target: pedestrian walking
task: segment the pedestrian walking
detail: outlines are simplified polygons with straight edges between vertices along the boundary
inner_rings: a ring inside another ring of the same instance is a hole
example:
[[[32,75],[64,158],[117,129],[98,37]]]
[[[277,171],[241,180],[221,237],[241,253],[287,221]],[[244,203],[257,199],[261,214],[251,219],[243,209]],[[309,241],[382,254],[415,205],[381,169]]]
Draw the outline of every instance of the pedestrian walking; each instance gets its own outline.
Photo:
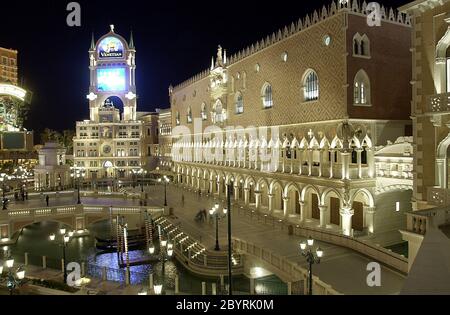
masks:
[[[181,200],[182,206],[183,207],[184,207],[185,199],[184,194],[183,192]]]
[[[48,208],[49,206],[49,198],[50,200],[49,195],[46,195],[46,199],[45,197],[46,201],[46,204]]]

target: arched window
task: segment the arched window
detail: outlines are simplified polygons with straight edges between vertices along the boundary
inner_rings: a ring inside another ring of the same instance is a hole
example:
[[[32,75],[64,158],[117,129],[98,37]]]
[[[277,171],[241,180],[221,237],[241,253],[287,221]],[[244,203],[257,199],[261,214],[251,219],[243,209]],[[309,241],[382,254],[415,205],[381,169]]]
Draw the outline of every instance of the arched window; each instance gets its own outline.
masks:
[[[187,123],[192,123],[192,111],[190,106],[187,111]]]
[[[358,57],[370,57],[370,41],[367,35],[365,34],[361,36],[358,32],[357,34],[354,35],[353,40],[353,56]]]
[[[359,41],[355,38],[354,37],[353,44],[353,51],[354,55],[359,55]]]
[[[176,115],[176,125],[179,126],[180,124],[180,114],[177,110]]]
[[[371,104],[370,81],[368,76],[366,72],[365,71],[361,69],[356,75],[354,81],[354,105],[370,106]]]
[[[273,106],[273,100],[272,87],[270,84],[266,83],[263,87],[262,93],[263,107],[266,108],[272,108]]]
[[[361,39],[360,52],[361,55],[366,57],[370,57],[370,41],[367,35],[365,34],[364,34]]]
[[[241,93],[239,91],[236,96],[235,104],[236,106],[236,114],[242,114],[244,112],[244,108],[243,97]]]
[[[304,78],[304,100],[307,101],[313,101],[318,100],[319,96],[319,84],[318,77],[315,71],[311,70],[309,70],[306,74]]]
[[[203,121],[206,121],[208,118],[207,114],[206,105],[204,102],[201,107],[201,117]]]
[[[226,113],[223,107],[222,103],[220,99],[218,99],[215,104],[213,108],[213,115],[212,120],[213,118],[213,123],[221,123],[225,121],[226,119]]]

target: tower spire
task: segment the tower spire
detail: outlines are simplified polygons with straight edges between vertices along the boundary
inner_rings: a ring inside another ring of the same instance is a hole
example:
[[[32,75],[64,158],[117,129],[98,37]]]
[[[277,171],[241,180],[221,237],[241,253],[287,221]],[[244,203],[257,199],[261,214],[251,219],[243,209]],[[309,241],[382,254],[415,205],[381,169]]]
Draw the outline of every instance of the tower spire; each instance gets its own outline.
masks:
[[[129,46],[130,49],[134,49],[135,48],[134,43],[133,32],[131,29],[130,33],[130,37]]]
[[[92,32],[91,37],[91,43],[90,48],[91,50],[95,50],[95,43],[94,36],[94,32]]]

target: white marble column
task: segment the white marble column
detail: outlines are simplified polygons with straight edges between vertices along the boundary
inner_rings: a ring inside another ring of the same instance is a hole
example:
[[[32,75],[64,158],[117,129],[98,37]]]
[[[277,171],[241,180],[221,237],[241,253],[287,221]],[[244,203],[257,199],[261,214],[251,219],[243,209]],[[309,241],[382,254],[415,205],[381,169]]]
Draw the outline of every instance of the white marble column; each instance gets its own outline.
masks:
[[[326,228],[327,224],[327,213],[328,207],[326,206],[319,206],[320,214],[320,227],[322,228]]]
[[[354,210],[350,208],[342,208],[340,212],[341,215],[342,229],[343,234],[347,236],[352,236],[352,218],[354,214]]]
[[[237,201],[239,200],[239,186],[234,186],[234,200]]]
[[[299,150],[298,152],[299,156],[299,175],[303,175],[302,167],[303,165],[303,158],[304,152],[303,150]]]
[[[256,210],[260,210],[261,202],[261,195],[262,195],[260,191],[255,191],[256,208]]]
[[[363,178],[362,169],[362,149],[358,149],[356,150],[357,154],[357,158],[358,172],[358,178],[361,179]]]
[[[299,201],[300,207],[300,221],[302,224],[305,220],[305,213],[304,213],[306,208],[304,207],[306,206],[305,202]]]
[[[312,176],[313,162],[313,151],[312,149],[308,149],[307,153],[308,155],[308,176]]]
[[[330,175],[330,179],[334,177],[334,169],[335,157],[336,151],[334,150],[332,150],[330,151],[331,155],[330,163],[329,167],[330,165],[330,171],[329,169]]]
[[[247,206],[249,205],[250,195],[250,189],[248,188],[244,188],[244,195],[245,205]]]
[[[348,152],[341,152],[342,164],[342,180],[349,179],[349,175],[350,159],[350,153]]]
[[[272,214],[274,210],[273,208],[273,204],[274,194],[268,194],[268,202],[269,210],[270,214]]]
[[[375,220],[376,208],[374,207],[364,207],[365,217],[365,223],[368,230],[369,235],[373,234],[375,229]]]
[[[288,218],[289,216],[289,202],[290,198],[288,197],[283,197],[283,214],[285,218]]]

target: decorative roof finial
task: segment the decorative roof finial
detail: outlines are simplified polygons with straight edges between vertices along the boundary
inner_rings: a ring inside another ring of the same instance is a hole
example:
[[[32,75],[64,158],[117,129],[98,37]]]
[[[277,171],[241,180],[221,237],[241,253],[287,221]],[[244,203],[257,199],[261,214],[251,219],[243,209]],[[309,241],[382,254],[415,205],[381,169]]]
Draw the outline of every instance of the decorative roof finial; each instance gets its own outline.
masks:
[[[91,40],[91,44],[90,48],[91,50],[95,50],[95,45],[94,34],[92,31]]]
[[[112,33],[114,33],[115,26],[112,24],[111,23],[110,28]]]
[[[131,30],[130,34],[130,38],[129,45],[130,49],[134,49],[135,48],[134,44],[133,31]]]

